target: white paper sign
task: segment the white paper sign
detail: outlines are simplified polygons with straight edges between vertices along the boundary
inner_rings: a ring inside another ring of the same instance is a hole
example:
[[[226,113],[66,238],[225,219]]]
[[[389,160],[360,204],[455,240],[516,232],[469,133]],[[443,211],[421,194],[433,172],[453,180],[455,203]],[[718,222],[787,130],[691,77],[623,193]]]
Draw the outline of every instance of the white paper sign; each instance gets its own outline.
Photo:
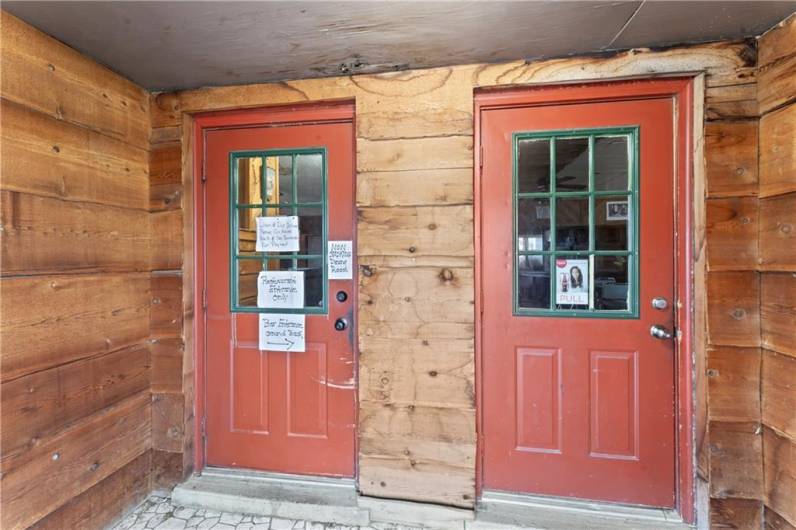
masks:
[[[299,250],[299,220],[298,216],[272,216],[268,217],[256,217],[257,230],[256,239],[256,251],[261,252],[294,252]]]
[[[589,306],[589,261],[585,259],[556,259],[556,304],[563,305]]]
[[[257,303],[258,307],[273,308],[304,308],[304,271],[261,271],[258,275],[257,287],[258,291]]]
[[[352,245],[352,241],[328,241],[328,279],[353,279],[352,255],[353,251]]]
[[[260,313],[259,318],[259,350],[301,352],[305,351],[305,314],[272,314]]]

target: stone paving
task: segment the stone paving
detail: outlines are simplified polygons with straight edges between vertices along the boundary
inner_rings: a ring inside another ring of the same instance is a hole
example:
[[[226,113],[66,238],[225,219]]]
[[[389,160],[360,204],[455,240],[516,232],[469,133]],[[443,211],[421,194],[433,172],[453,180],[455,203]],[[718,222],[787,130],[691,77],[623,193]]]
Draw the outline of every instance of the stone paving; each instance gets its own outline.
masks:
[[[367,527],[356,527],[300,520],[292,520],[273,517],[266,517],[183,507],[172,505],[170,497],[154,493],[132,512],[107,530],[143,530],[147,529],[164,530],[183,530],[187,529],[208,530],[422,530],[422,527],[385,523],[375,523]]]

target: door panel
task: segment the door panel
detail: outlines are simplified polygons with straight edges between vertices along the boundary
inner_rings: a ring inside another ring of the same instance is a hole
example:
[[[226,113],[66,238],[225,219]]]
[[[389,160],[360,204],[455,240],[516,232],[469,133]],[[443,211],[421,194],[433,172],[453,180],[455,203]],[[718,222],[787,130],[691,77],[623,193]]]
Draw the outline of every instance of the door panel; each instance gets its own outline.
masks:
[[[657,324],[671,331],[674,321],[674,176],[673,99],[662,98],[489,109],[481,112],[482,176],[481,183],[482,241],[481,245],[483,436],[483,486],[490,489],[669,507],[675,504],[674,342],[650,337],[650,327]],[[664,297],[670,302],[666,311],[651,308],[652,297]]]
[[[206,218],[206,274],[207,282],[206,359],[207,429],[206,456],[208,465],[247,468],[276,472],[353,477],[355,462],[355,399],[353,313],[356,301],[354,279],[327,280],[325,249],[328,241],[354,239],[353,127],[351,123],[316,124],[208,130],[205,137],[207,182],[205,188]],[[258,339],[258,311],[277,313],[304,313],[306,321],[306,351],[260,351]],[[301,270],[303,277],[304,307],[281,309],[277,305],[258,307],[257,278],[261,271]],[[296,251],[258,252],[256,242],[257,218],[297,216],[300,236]],[[345,317],[347,328],[337,332],[334,321]],[[336,300],[338,290],[348,293],[343,301]]]

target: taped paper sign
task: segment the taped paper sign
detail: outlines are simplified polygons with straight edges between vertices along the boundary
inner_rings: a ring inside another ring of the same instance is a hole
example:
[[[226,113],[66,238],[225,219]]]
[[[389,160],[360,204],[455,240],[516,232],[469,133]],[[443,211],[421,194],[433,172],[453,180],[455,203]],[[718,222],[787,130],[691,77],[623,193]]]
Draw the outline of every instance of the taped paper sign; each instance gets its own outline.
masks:
[[[353,279],[352,260],[352,241],[328,241],[328,279]]]
[[[258,291],[257,303],[258,307],[271,308],[304,308],[304,271],[261,271],[258,275],[257,287]]]
[[[270,217],[256,217],[256,224],[257,229],[256,238],[256,252],[294,252],[299,251],[299,220],[298,216],[272,216]]]
[[[305,351],[305,314],[278,314],[260,313],[259,318],[259,349],[265,351],[280,351],[301,352]]]
[[[589,261],[584,259],[556,259],[556,304],[561,305],[568,305],[589,306]]]

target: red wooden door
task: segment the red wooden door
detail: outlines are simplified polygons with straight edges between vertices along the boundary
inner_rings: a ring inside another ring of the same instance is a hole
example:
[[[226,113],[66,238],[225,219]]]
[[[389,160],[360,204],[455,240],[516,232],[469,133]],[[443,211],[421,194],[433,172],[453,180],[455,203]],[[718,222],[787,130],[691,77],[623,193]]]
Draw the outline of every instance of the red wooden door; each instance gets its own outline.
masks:
[[[351,122],[210,130],[206,132],[205,241],[206,313],[206,457],[207,465],[248,468],[275,472],[353,477],[355,468],[355,378],[354,329],[355,285],[353,279],[327,279],[325,252],[327,242],[354,240],[353,130]],[[273,311],[306,314],[305,351],[260,351],[258,336],[257,278],[260,271],[301,271],[305,301],[299,309]],[[298,216],[300,246],[298,251],[267,252],[255,250],[257,217]],[[335,330],[337,319],[345,320],[345,329]]]
[[[482,173],[481,182],[482,389],[483,487],[487,489],[571,497],[666,507],[675,506],[675,364],[673,339],[651,337],[651,325],[671,333],[674,322],[674,111],[672,98],[638,99],[592,102],[572,102],[515,108],[492,108],[481,112]]]

